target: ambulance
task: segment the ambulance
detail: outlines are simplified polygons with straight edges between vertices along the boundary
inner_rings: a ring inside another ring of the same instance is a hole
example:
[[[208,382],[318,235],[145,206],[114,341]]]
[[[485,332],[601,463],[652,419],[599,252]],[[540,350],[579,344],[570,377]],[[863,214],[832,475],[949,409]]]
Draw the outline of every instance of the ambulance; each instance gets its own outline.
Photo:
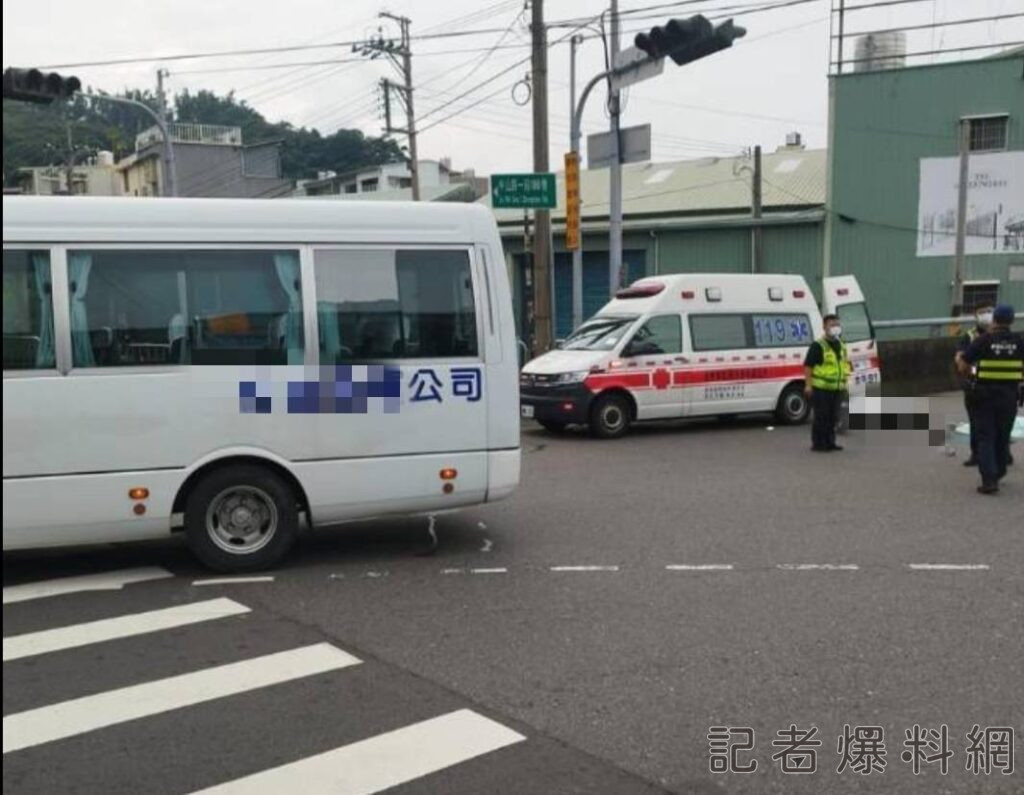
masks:
[[[597,438],[622,437],[635,421],[772,412],[781,424],[804,423],[811,409],[804,395],[803,361],[809,344],[823,335],[822,314],[804,278],[798,275],[679,274],[643,278],[618,291],[614,299],[560,343],[558,348],[528,362],[520,372],[521,417],[535,420],[551,432],[560,432],[570,425],[586,425]],[[880,366],[873,328],[861,289],[852,275],[824,279],[822,305],[826,314],[838,314],[853,369],[849,387],[852,394],[863,393],[868,384],[880,382]]]

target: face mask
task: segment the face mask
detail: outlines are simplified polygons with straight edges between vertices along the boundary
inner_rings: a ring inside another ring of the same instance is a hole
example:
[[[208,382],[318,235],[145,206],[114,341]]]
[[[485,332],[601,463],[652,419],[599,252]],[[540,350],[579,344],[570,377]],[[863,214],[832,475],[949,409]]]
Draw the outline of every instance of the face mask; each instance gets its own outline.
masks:
[[[986,328],[992,323],[993,317],[993,313],[988,312],[977,315],[977,322],[978,326],[982,328]]]
[[[839,339],[842,333],[842,329],[840,325],[835,325],[827,328],[827,334],[830,338],[835,339]]]

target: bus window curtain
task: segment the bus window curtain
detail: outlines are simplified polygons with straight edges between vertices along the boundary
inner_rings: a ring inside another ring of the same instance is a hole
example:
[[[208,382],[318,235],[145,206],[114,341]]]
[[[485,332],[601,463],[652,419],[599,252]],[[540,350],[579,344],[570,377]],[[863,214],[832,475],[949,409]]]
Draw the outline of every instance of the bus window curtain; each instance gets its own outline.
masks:
[[[320,342],[320,364],[333,364],[337,363],[341,353],[341,343],[337,317],[338,305],[325,301],[317,301],[317,312]]]
[[[55,351],[50,266],[48,253],[31,253],[30,259],[34,275],[34,280],[39,306],[39,340],[36,352],[35,367],[41,369],[55,367]]]
[[[300,267],[298,255],[294,252],[281,252],[274,254],[275,269],[282,288],[288,296],[289,306],[285,321],[284,338],[288,353],[287,359],[288,364],[303,364],[302,337],[302,301],[300,289]]]
[[[69,286],[71,291],[70,310],[70,322],[72,343],[73,363],[75,367],[91,367],[96,365],[90,337],[88,316],[85,301],[92,264],[92,258],[90,254],[82,252],[69,252],[68,259]]]

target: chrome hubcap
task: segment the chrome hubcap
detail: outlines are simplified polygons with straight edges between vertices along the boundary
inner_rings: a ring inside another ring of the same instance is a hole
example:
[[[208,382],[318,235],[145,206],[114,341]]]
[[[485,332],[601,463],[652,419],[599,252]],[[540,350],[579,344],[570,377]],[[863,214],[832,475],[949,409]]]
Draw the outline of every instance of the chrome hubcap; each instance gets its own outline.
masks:
[[[604,424],[610,429],[616,429],[620,427],[624,420],[622,412],[617,406],[612,405],[605,408],[603,414]]]
[[[232,554],[250,554],[266,546],[275,535],[278,523],[277,508],[270,496],[260,489],[250,486],[232,486],[218,494],[211,502],[206,513],[206,527],[208,535],[217,547]]]

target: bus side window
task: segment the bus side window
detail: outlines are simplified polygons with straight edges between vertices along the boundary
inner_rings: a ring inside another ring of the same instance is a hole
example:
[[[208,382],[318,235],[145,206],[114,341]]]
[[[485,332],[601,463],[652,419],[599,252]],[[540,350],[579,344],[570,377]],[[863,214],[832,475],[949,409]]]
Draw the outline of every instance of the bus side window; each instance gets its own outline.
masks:
[[[297,251],[251,250],[110,249],[68,251],[68,272],[73,365],[78,368],[181,364],[208,365],[261,364],[301,364],[303,355],[303,329],[299,260]]]
[[[54,335],[50,261],[49,251],[12,249],[3,250],[3,370],[34,370],[55,368],[55,340]]]
[[[319,249],[314,252],[321,363],[328,364],[395,359],[469,357],[477,356],[479,350],[469,253],[464,250],[432,249]]]

